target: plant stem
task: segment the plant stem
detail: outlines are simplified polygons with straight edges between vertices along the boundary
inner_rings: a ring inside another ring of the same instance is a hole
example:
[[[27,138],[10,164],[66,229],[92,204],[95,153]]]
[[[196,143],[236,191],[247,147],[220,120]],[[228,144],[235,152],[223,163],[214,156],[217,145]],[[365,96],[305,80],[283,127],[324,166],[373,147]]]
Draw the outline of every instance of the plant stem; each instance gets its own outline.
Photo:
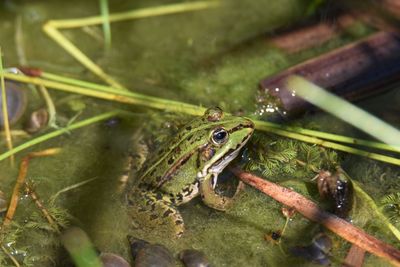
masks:
[[[43,85],[48,88],[51,88],[67,92],[79,94],[104,99],[129,104],[133,104],[147,107],[192,115],[204,115],[205,108],[181,102],[163,99],[144,95],[127,91],[121,91],[116,92],[117,89],[105,86],[97,85],[97,90],[79,87],[57,82],[50,81],[34,77],[30,77],[9,73],[4,73],[4,77],[12,80],[39,85]]]
[[[352,180],[354,190],[362,199],[371,209],[371,213],[385,225],[386,225],[396,238],[400,241],[400,232],[389,220],[386,216],[382,214],[372,198],[366,193],[356,181]]]
[[[39,89],[45,101],[47,108],[49,116],[48,123],[47,123],[49,127],[52,127],[57,128],[56,121],[56,109],[51,97],[47,90],[43,85],[39,85]]]
[[[365,157],[384,162],[400,166],[400,159],[395,158],[383,155],[362,150],[328,141],[313,137],[300,134],[295,132],[291,132],[268,126],[269,125],[262,121],[254,121],[257,129],[283,136],[293,139],[322,146],[327,148],[331,148],[337,150]]]
[[[11,151],[13,148],[11,133],[10,129],[9,118],[7,100],[7,96],[4,77],[2,58],[3,57],[1,49],[0,50],[0,77],[1,95],[3,119],[5,138],[8,150]],[[12,167],[14,166],[14,156],[10,157],[10,162]]]
[[[318,137],[327,140],[350,144],[363,146],[377,149],[400,153],[400,149],[388,145],[383,143],[377,142],[361,139],[344,136],[335,134],[318,131],[303,128],[299,127],[287,126],[274,123],[270,122],[264,122],[265,125],[276,128],[289,131],[311,136]]]
[[[11,260],[16,267],[20,267],[21,266],[16,259],[6,248],[6,247],[3,246],[5,245],[1,245],[1,248],[3,251]]]
[[[85,180],[81,182],[68,186],[60,190],[50,197],[50,202],[53,203],[54,203],[58,196],[61,194],[69,191],[82,186],[99,178],[91,178],[86,180]]]
[[[43,27],[43,30],[57,43],[63,48],[78,61],[88,69],[107,83],[111,85],[116,88],[127,90],[123,86],[106,73],[96,64],[80,50],[54,27],[50,23],[46,23]]]
[[[30,160],[35,157],[40,157],[53,155],[59,153],[60,149],[58,148],[54,148],[36,152],[32,152],[23,158],[21,162],[18,177],[16,183],[14,187],[9,206],[2,225],[2,230],[10,224],[12,220],[16,210],[19,201],[21,188],[24,183],[25,185],[25,180],[27,173]]]
[[[54,218],[51,216],[49,212],[44,205],[40,200],[37,194],[34,190],[31,184],[25,182],[25,186],[26,192],[31,198],[37,207],[42,213],[45,218],[48,222],[53,228],[57,233],[60,233],[60,230],[58,225]]]
[[[105,50],[108,51],[111,47],[111,30],[110,25],[109,14],[108,1],[106,0],[100,0],[100,10],[101,16],[103,19],[102,23],[105,45]]]
[[[314,105],[326,111],[359,129],[393,147],[398,151],[400,150],[400,131],[376,117],[372,115],[352,104],[328,92],[316,85],[299,76],[292,76],[287,79],[288,87],[295,91],[297,95],[298,95]]]
[[[166,15],[193,11],[211,8],[218,7],[220,3],[219,1],[198,1],[194,2],[191,2],[175,4],[163,5],[159,6],[140,9],[133,10],[125,12],[110,14],[109,17],[109,21],[112,22],[145,18],[156,16]],[[89,17],[77,19],[55,20],[49,21],[48,24],[56,28],[77,28],[87,26],[98,25],[103,23],[103,17],[99,16],[92,16],[94,17]]]
[[[64,128],[60,129],[54,131],[35,138],[28,141],[0,155],[0,161],[1,161],[19,152],[35,145],[56,137],[73,130],[110,118],[120,113],[117,111],[113,111],[98,115],[82,121],[72,124]]]

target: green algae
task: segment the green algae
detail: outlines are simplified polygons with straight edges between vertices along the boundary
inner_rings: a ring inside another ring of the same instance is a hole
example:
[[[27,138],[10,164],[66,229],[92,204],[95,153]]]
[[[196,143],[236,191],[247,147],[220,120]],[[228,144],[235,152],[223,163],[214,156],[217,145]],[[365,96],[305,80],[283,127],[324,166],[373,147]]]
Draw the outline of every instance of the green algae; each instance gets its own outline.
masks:
[[[298,215],[290,222],[280,247],[265,240],[264,235],[282,228],[285,223],[280,204],[253,189],[246,188],[233,208],[225,213],[211,210],[197,200],[181,207],[187,230],[182,239],[168,239],[155,231],[149,232],[134,226],[128,216],[119,179],[123,172],[131,135],[151,121],[149,129],[145,134],[151,143],[156,144],[172,134],[187,117],[156,113],[151,115],[141,113],[133,119],[122,120],[115,126],[100,124],[68,134],[34,148],[38,150],[54,146],[63,146],[63,153],[52,158],[34,160],[30,166],[29,175],[42,199],[46,202],[59,190],[87,179],[96,178],[93,182],[63,194],[56,201],[72,215],[71,224],[80,226],[87,232],[98,249],[107,252],[114,252],[130,259],[126,235],[130,234],[149,241],[163,244],[176,253],[183,249],[192,248],[203,250],[215,266],[273,266],[314,265],[289,256],[286,250],[293,245],[305,245],[322,229]],[[288,55],[267,45],[264,39],[255,37],[300,18],[308,1],[283,0],[274,2],[244,1],[230,1],[223,9],[123,23],[112,25],[113,50],[103,55],[102,44],[80,31],[66,31],[66,35],[115,77],[139,92],[175,99],[186,100],[203,106],[218,105],[229,111],[242,111],[250,115],[255,109],[254,98],[259,80],[300,61],[351,41],[369,32],[365,27],[353,28],[347,36],[342,36],[318,48],[295,55]],[[247,153],[252,153],[253,165],[247,164],[247,168],[262,174],[267,178],[292,188],[308,197],[318,200],[312,181],[316,169],[342,162],[350,169],[352,176],[361,181],[377,200],[387,190],[392,193],[399,189],[396,180],[398,168],[392,168],[389,176],[378,179],[383,173],[389,173],[387,165],[379,164],[372,161],[340,155],[332,151],[322,158],[318,147],[260,134],[249,145]],[[88,2],[74,1],[72,7],[65,2],[55,1],[47,5],[31,2],[22,4],[24,36],[31,44],[27,49],[28,62],[48,70],[93,80],[97,78],[84,74],[82,67],[46,38],[38,29],[44,20],[91,15],[97,13],[97,7]],[[51,266],[55,257],[60,266],[65,265],[64,257],[57,259],[59,248],[58,236],[44,231],[35,231],[22,225],[25,234],[17,243],[33,259],[24,258],[35,266]],[[19,205],[17,220],[20,224],[26,221],[44,223],[43,218],[33,215],[37,212],[28,198]],[[98,101],[82,101],[79,105],[85,116],[97,114],[104,109],[120,108],[121,106]],[[0,176],[4,184],[2,190],[10,193],[17,172],[2,162]],[[334,259],[344,258],[347,244],[330,234],[334,241]],[[159,1],[138,1],[133,4],[121,3],[110,11],[159,4]],[[6,53],[6,62],[17,62],[11,41],[2,46]],[[318,129],[329,128],[333,118],[325,117],[317,119]],[[67,120],[76,114],[73,102],[70,108],[61,108],[60,112]],[[12,28],[5,23],[1,32],[2,39],[12,40]],[[385,266],[382,261],[374,257],[368,257],[367,266]],[[348,127],[338,123],[339,131],[349,131]],[[38,259],[47,250],[50,258]],[[370,232],[375,233],[380,230],[371,225]],[[55,94],[56,99],[64,98],[66,94]],[[303,166],[296,164],[296,159],[307,164]],[[63,9],[63,14],[49,11]],[[261,155],[260,148],[267,148]],[[378,233],[386,239],[386,233]]]

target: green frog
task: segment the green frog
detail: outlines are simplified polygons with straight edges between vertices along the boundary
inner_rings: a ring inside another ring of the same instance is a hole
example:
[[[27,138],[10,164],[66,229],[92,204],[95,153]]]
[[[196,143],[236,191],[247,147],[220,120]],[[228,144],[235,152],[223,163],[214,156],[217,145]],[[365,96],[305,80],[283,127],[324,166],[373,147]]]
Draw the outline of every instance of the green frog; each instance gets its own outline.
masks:
[[[158,150],[155,157],[145,163],[140,174],[134,179],[132,189],[127,193],[127,198],[131,215],[140,220],[147,226],[169,225],[177,236],[182,236],[184,229],[183,218],[176,207],[187,202],[200,195],[203,202],[208,206],[217,210],[226,210],[232,203],[234,197],[242,186],[240,183],[234,196],[230,197],[217,194],[215,190],[218,176],[231,161],[238,155],[240,150],[248,141],[254,130],[254,125],[252,121],[246,118],[224,114],[220,108],[208,108],[202,116],[196,118],[182,127],[180,131],[162,146]]]

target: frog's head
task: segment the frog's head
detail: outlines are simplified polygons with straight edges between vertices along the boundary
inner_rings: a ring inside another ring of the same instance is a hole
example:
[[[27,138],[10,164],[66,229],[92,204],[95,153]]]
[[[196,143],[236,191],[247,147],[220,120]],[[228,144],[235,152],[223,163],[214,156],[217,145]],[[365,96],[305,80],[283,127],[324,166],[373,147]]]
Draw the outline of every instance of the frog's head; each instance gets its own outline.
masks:
[[[197,178],[204,178],[209,173],[219,174],[239,153],[240,149],[245,145],[251,136],[254,130],[254,123],[249,119],[241,117],[224,114],[220,108],[208,108],[202,118],[203,123],[207,125],[205,134],[208,136],[208,141],[201,151],[201,165],[198,171]]]

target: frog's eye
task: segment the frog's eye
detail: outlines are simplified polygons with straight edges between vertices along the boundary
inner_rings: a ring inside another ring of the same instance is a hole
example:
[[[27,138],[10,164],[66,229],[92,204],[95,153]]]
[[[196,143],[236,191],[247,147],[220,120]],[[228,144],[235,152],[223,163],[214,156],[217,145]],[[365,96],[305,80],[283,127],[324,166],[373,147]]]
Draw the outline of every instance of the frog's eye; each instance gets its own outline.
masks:
[[[228,139],[229,135],[227,131],[225,129],[221,128],[216,128],[212,133],[211,139],[214,144],[219,145],[226,143],[226,142]]]

